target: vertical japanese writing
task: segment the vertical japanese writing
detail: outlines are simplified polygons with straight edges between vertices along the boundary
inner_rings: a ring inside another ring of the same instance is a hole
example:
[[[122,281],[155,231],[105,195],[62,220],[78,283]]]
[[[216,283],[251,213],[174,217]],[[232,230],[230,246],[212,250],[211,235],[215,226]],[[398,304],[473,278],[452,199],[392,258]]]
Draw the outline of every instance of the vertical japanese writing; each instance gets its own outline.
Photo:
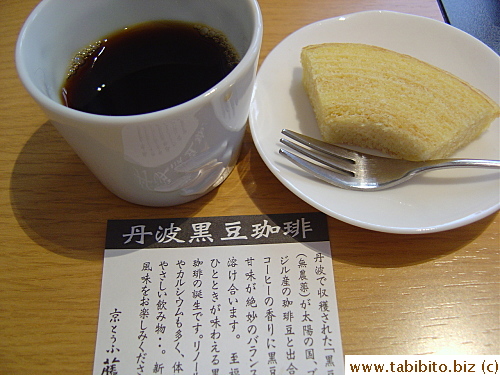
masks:
[[[194,319],[193,327],[195,340],[193,344],[194,350],[194,356],[193,360],[194,364],[194,368],[193,375],[198,375],[198,360],[200,356],[201,339],[203,339],[203,335],[201,331],[203,327],[202,322],[203,313],[202,309],[203,303],[203,288],[202,290],[203,283],[202,279],[204,274],[203,269],[204,261],[199,258],[195,258],[192,263],[193,270],[192,273],[193,278],[192,287],[193,287],[192,294],[193,303],[192,306],[192,315]]]
[[[218,329],[221,325],[220,317],[221,309],[221,304],[225,302],[220,300],[220,286],[219,288],[220,281],[219,268],[220,262],[218,258],[214,258],[210,260],[211,278],[211,295],[210,322],[212,326],[216,325],[217,329],[216,331],[215,326],[210,337],[212,341],[210,353],[211,355],[211,362],[212,368],[211,375],[219,375],[220,370],[219,366],[221,359],[219,358],[221,350],[219,346],[220,342],[219,342],[221,334]]]
[[[140,280],[141,287],[141,291],[139,303],[139,332],[137,337],[138,341],[138,350],[136,358],[136,373],[139,374],[147,373],[146,368],[146,361],[148,354],[146,350],[146,341],[148,337],[148,322],[150,314],[150,296],[152,279],[151,278],[151,273],[153,270],[150,262],[144,262],[142,265]]]
[[[116,375],[134,368],[134,374],[197,375],[329,375],[341,373],[342,359],[332,268],[328,240],[318,235],[313,214],[303,217],[290,215],[277,223],[276,219],[258,215],[250,217],[202,218],[176,219],[139,223],[133,220],[112,233],[120,238],[124,252],[116,245],[113,256],[104,259],[108,264],[107,272],[114,271],[108,280],[134,291],[113,299],[113,292],[102,298],[99,333],[103,335],[99,345],[99,360],[95,362],[94,375]],[[134,277],[123,276],[123,269],[134,270]],[[185,247],[180,252],[175,247]],[[319,226],[324,233],[325,225]]]
[[[250,375],[256,375],[258,370],[254,367],[258,364],[257,347],[259,336],[257,320],[259,317],[257,311],[257,301],[255,295],[257,287],[256,276],[253,269],[255,259],[251,256],[244,259],[247,266],[247,272],[245,273],[246,285],[245,289],[247,293],[245,307],[246,305],[246,316],[248,339],[246,343],[248,348],[250,368]]]
[[[183,366],[183,359],[185,356],[181,350],[181,346],[183,335],[183,318],[184,314],[183,307],[184,302],[185,284],[184,276],[185,274],[184,267],[187,263],[183,260],[177,260],[176,264],[177,268],[175,283],[175,312],[174,316],[175,322],[175,333],[173,341],[175,353],[178,355],[172,366],[173,374],[178,374],[184,371]]]
[[[229,322],[232,332],[236,332],[239,324],[238,318],[239,314],[238,307],[239,306],[238,301],[239,288],[237,288],[238,282],[238,259],[232,255],[227,262],[228,284],[230,284],[228,291]],[[228,360],[229,362],[231,375],[239,375],[239,360],[238,347],[231,347]],[[242,336],[238,333],[234,336],[238,339]]]
[[[157,295],[156,310],[155,318],[156,320],[155,333],[158,339],[158,346],[161,354],[166,354],[166,349],[164,348],[165,334],[168,327],[166,326],[167,322],[168,302],[169,295],[167,277],[168,279],[168,262],[162,261],[158,263],[159,274],[159,278],[156,295]],[[157,373],[162,374],[165,367],[164,361],[157,360],[154,364],[152,372],[155,374]]]
[[[276,374],[277,363],[276,352],[276,340],[274,336],[275,327],[274,320],[276,317],[273,310],[274,300],[273,294],[271,290],[272,282],[273,282],[271,274],[271,262],[272,258],[269,256],[264,258],[263,262],[265,269],[264,277],[265,293],[264,301],[265,309],[265,316],[266,332],[267,364],[269,369],[269,373],[272,375]]]
[[[333,360],[335,351],[335,347],[333,346],[334,338],[334,332],[330,324],[330,316],[329,297],[327,287],[327,279],[325,270],[325,266],[323,262],[324,258],[325,258],[323,254],[317,253],[314,259],[315,263],[315,272],[317,283],[318,283],[317,292],[319,299],[318,306],[321,316],[321,326],[322,342],[325,355],[325,363],[324,365],[327,370],[327,375],[333,375],[335,364]]]
[[[283,319],[285,323],[285,331],[284,333],[286,341],[285,352],[287,363],[288,364],[286,368],[287,373],[291,375],[295,374],[297,369],[294,362],[296,358],[295,341],[295,328],[293,324],[294,317],[293,306],[295,302],[294,300],[295,294],[292,287],[292,282],[295,282],[291,278],[291,274],[292,266],[289,255],[285,255],[280,257],[281,271],[281,287],[283,314]]]
[[[312,367],[314,367],[314,371],[317,371],[314,344],[314,334],[315,330],[314,325],[313,315],[310,310],[311,308],[311,294],[309,282],[308,254],[299,253],[296,256],[297,267],[299,271],[298,279],[299,285],[300,306],[302,310],[300,319],[304,352],[304,358],[312,363]]]
[[[120,320],[120,315],[123,313],[115,307],[112,312],[109,313],[110,333],[110,340],[108,349],[106,349],[106,353],[110,356],[107,356],[103,363],[102,375],[118,375],[119,373],[118,365],[120,362],[119,356],[120,348],[118,347],[117,340],[118,328]]]

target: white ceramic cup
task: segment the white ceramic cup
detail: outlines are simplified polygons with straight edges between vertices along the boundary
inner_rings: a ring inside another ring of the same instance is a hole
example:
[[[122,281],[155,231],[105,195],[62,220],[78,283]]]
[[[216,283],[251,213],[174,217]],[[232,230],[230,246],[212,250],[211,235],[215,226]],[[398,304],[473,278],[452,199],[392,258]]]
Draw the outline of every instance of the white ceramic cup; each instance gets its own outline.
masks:
[[[257,66],[262,37],[262,17],[257,0],[44,0],[34,10],[26,21],[20,33],[16,50],[16,64],[20,78],[27,90],[45,112],[54,125],[88,167],[109,190],[127,201],[147,206],[171,206],[191,201],[207,193],[224,181],[236,164],[245,129]],[[105,116],[82,112],[64,106],[60,99],[60,91],[71,59],[83,48],[107,35],[128,26],[153,20],[177,20],[203,23],[224,33],[240,55],[241,60],[231,73],[205,93],[183,104],[156,112],[127,116]]]

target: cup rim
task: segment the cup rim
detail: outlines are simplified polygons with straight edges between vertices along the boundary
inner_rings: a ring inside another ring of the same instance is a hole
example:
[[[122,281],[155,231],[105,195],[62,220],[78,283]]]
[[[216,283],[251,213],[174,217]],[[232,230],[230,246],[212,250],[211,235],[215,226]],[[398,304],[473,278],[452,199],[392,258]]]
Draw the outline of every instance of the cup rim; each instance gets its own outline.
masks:
[[[42,8],[51,0],[43,0],[30,14],[23,25],[20,32],[16,43],[15,58],[16,66],[19,77],[25,88],[42,107],[46,111],[65,117],[71,117],[82,122],[103,123],[107,125],[121,125],[129,123],[136,123],[139,119],[145,121],[153,121],[156,119],[162,118],[167,114],[170,116],[174,116],[200,104],[204,101],[208,100],[223,87],[227,86],[229,82],[243,70],[247,69],[249,65],[253,64],[255,54],[259,56],[260,48],[263,35],[263,20],[261,10],[257,0],[246,0],[251,4],[253,22],[255,26],[252,35],[250,44],[243,57],[233,70],[213,87],[188,101],[175,106],[151,112],[131,115],[103,115],[85,112],[70,108],[61,103],[55,101],[42,92],[33,82],[29,76],[22,55],[23,42],[31,23],[42,10]]]

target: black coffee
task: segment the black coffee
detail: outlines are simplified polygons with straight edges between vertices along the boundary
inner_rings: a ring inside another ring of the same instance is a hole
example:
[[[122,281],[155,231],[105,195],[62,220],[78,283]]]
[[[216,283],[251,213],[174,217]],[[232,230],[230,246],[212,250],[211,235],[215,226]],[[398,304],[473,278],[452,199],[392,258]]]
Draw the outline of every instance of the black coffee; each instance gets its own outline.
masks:
[[[227,75],[239,63],[239,57],[225,36],[207,26],[177,21],[154,21],[131,27],[110,35],[79,53],[75,58],[70,69],[68,77],[61,90],[63,103],[67,106],[81,111],[104,115],[131,115],[152,112],[181,104],[207,91]]]

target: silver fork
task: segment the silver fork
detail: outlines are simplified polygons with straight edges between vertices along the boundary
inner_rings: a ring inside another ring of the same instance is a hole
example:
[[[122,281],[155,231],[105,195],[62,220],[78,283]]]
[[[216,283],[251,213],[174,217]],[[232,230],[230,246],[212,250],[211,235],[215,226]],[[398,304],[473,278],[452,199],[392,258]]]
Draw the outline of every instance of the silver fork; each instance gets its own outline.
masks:
[[[424,161],[410,161],[377,156],[348,149],[312,138],[284,128],[282,134],[308,148],[303,147],[285,138],[279,140],[291,149],[317,162],[312,162],[282,148],[278,151],[295,164],[320,179],[340,188],[355,190],[366,190],[373,191],[385,189],[399,184],[422,172],[434,169],[458,167],[469,167],[500,168],[500,160],[460,159],[443,159]]]

